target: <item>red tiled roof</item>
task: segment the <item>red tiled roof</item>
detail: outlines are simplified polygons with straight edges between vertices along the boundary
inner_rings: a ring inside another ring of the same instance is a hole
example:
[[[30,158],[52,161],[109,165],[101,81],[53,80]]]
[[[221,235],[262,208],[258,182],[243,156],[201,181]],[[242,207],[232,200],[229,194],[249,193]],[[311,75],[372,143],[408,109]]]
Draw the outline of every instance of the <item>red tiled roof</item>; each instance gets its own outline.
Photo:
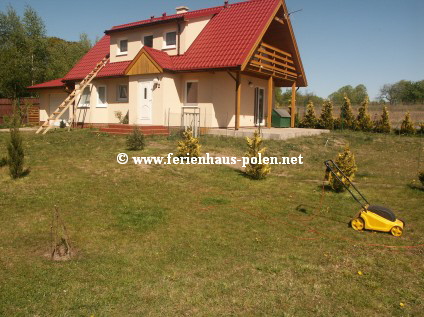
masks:
[[[64,81],[82,79],[92,70],[93,70],[97,63],[103,59],[109,53],[110,49],[110,40],[108,35],[105,35],[99,40],[89,52],[85,54],[71,70],[67,73],[63,79]]]
[[[95,78],[106,77],[121,76],[125,75],[125,71],[128,66],[131,62],[132,61],[122,61],[124,62],[107,63],[104,68],[102,68]],[[91,71],[91,69],[87,72]]]
[[[144,49],[163,69],[173,70],[174,68],[173,62],[170,55],[163,51],[161,51],[145,46]]]
[[[55,79],[50,81],[34,85],[27,87],[27,89],[34,89],[49,88],[64,87],[65,85],[65,84],[62,80],[62,78],[58,78],[60,79]]]
[[[204,16],[216,14],[207,24],[183,56],[169,56],[166,52],[147,47],[143,48],[162,68],[174,71],[185,71],[237,67],[242,65],[273,13],[282,2],[279,0],[252,0],[231,4],[226,7],[217,7],[188,12],[181,14],[152,19],[156,21],[183,17],[187,19],[200,16]],[[73,81],[82,79],[94,68],[99,61],[109,54],[110,48],[110,36],[106,35],[64,76],[63,81]],[[122,76],[131,61],[109,63],[99,72],[98,77]],[[116,31],[131,27],[143,26],[153,21],[150,19],[117,26],[111,29]]]
[[[184,13],[179,14],[169,15],[158,17],[152,19],[148,19],[130,23],[114,26],[109,30],[105,31],[105,33],[109,33],[114,31],[141,26],[145,26],[150,24],[154,24],[158,23],[177,19],[181,18],[186,19],[190,19],[207,16],[213,15],[218,13],[222,10],[223,6],[218,6],[220,7],[215,7],[197,10],[191,11]]]
[[[199,69],[233,67],[240,66],[244,61],[273,13],[281,2],[278,0],[252,0],[250,1],[231,4],[226,8],[220,11],[205,27],[184,55],[177,57],[172,57],[175,66],[175,70],[195,70]]]

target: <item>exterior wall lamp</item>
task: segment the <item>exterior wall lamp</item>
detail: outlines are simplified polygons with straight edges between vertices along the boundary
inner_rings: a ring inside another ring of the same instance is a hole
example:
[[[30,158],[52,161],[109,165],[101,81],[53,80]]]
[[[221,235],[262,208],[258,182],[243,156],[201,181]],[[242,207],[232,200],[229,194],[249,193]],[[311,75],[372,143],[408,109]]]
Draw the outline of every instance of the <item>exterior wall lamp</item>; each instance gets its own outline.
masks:
[[[160,88],[160,81],[158,77],[157,77],[153,79],[153,83],[155,87]]]

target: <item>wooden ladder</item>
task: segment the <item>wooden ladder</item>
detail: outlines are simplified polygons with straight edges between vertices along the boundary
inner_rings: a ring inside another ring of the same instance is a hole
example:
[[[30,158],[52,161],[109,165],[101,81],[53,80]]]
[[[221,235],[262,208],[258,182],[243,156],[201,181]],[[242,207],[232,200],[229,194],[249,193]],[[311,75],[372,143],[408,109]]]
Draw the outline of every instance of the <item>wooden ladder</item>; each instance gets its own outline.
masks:
[[[77,96],[76,91],[78,89],[74,89],[67,97],[49,117],[39,128],[36,132],[38,135],[42,130],[44,135],[54,126],[49,124],[52,119],[56,122],[69,108],[75,100]],[[88,75],[81,81],[79,85],[79,89],[82,93],[84,90],[91,82],[97,75],[102,68],[107,64],[109,60],[109,56],[104,57]],[[73,116],[72,119],[73,122]]]

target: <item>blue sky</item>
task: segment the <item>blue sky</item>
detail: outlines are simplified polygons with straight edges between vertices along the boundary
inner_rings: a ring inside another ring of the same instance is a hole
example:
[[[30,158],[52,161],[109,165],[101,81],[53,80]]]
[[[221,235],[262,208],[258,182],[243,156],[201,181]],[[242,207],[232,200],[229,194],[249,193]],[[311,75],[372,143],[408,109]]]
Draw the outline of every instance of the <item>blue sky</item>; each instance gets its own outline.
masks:
[[[290,11],[302,9],[301,12],[293,14],[291,18],[309,84],[306,90],[313,92],[320,96],[325,97],[344,85],[366,84],[371,98],[375,98],[381,86],[386,83],[392,83],[402,79],[411,80],[424,80],[424,1],[418,0],[285,0]],[[4,10],[10,2],[21,14],[26,4],[36,9],[46,23],[48,35],[60,37],[69,40],[77,40],[80,33],[85,32],[93,39],[102,35],[104,30],[114,25],[145,19],[153,15],[158,16],[164,12],[173,13],[176,6],[187,5],[191,10],[207,7],[222,5],[224,0],[189,0],[155,1],[132,0],[116,1],[104,0],[100,1],[74,0],[70,2],[61,0],[14,0],[9,2],[1,0],[0,10]]]

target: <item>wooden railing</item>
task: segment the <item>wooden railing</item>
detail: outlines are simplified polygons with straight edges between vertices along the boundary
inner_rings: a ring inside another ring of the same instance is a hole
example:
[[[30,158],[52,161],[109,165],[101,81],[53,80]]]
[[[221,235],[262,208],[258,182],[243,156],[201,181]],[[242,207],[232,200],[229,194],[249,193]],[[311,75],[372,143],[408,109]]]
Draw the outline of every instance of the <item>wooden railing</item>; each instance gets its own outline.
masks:
[[[295,65],[292,58],[291,54],[268,44],[262,42],[253,56],[248,65],[249,70],[258,72],[270,75],[284,79],[288,79],[293,80],[298,77]]]

